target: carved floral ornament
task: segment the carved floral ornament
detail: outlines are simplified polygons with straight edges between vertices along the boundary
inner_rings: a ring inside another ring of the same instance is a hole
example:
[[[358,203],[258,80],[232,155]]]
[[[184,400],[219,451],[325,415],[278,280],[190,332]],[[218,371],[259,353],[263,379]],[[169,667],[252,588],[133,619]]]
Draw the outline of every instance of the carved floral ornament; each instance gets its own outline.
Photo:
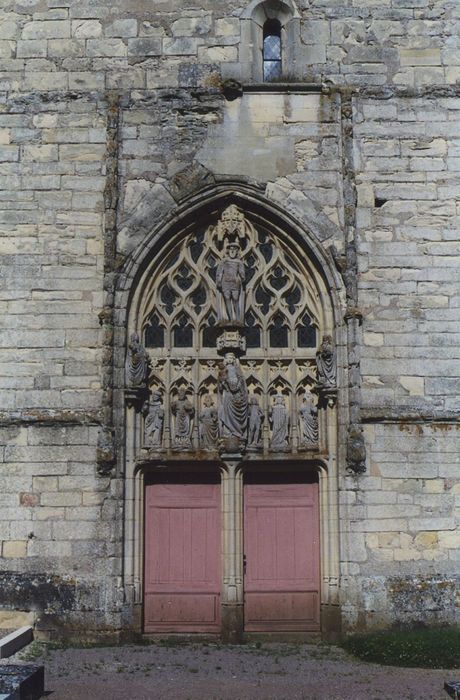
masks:
[[[143,445],[150,450],[220,450],[225,452],[258,451],[286,452],[318,449],[318,403],[323,389],[333,393],[336,383],[335,350],[330,336],[321,337],[322,311],[319,295],[310,270],[302,261],[302,255],[292,242],[287,243],[262,226],[256,228],[234,204],[224,210],[216,224],[196,230],[180,240],[168,257],[162,257],[146,287],[140,310],[139,337],[136,332],[130,336],[125,373],[127,392],[148,391],[149,397],[143,396],[144,434]]]

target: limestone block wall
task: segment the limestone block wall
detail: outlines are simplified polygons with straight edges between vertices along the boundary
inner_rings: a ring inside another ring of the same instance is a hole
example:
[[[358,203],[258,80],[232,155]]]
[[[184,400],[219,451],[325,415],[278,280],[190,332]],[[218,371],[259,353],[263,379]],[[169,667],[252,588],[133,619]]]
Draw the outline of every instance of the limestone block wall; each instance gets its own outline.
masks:
[[[35,94],[3,99],[0,120],[0,204],[2,271],[0,298],[2,325],[0,344],[1,430],[0,584],[2,605],[0,624],[10,627],[26,618],[45,630],[64,613],[72,623],[73,612],[89,605],[99,626],[104,627],[115,567],[115,486],[95,473],[95,455],[102,394],[102,333],[98,316],[103,304],[103,259],[104,191],[106,184],[106,104],[104,99],[65,95],[62,99],[43,100]],[[11,618],[11,610],[19,611],[17,618]]]
[[[24,4],[8,0],[1,9],[0,40],[2,70],[0,77],[4,90],[48,90],[150,89],[183,86],[227,78],[246,79],[252,59],[242,41],[245,22],[250,21],[251,12],[247,5],[240,2],[206,2],[187,4],[178,0],[153,4],[147,0],[137,0],[129,3],[86,0],[33,0]],[[380,86],[389,84],[420,87],[437,84],[455,84],[460,75],[459,42],[460,14],[456,0],[387,0],[380,2],[338,3],[334,0],[320,0],[313,4],[302,0],[292,7],[293,18],[287,39],[296,45],[285,73],[302,80],[329,80],[341,85]]]
[[[460,496],[458,477],[459,432],[458,424],[432,423],[405,424],[401,422],[366,425],[366,438],[369,454],[369,473],[362,477],[348,477],[344,479],[340,498],[343,529],[344,573],[342,592],[342,607],[345,629],[364,629],[375,626],[385,626],[395,622],[458,623],[460,618],[458,600],[459,576],[458,572],[459,544],[458,519]]]
[[[458,304],[459,266],[458,194],[460,182],[458,150],[459,98],[447,95],[418,98],[408,95],[385,100],[362,97],[355,101],[354,140],[358,202],[357,219],[359,262],[359,298],[363,316],[363,340],[361,356],[363,413],[368,454],[368,475],[358,479],[344,479],[342,511],[349,530],[343,541],[346,577],[345,619],[350,627],[387,624],[389,620],[458,621],[458,521],[459,492],[458,475],[460,444],[458,387],[460,309]]]
[[[291,88],[288,93],[246,91],[234,101],[225,98],[221,84],[230,77],[251,84],[251,64],[261,57],[244,39],[251,12],[241,3],[63,0],[5,1],[0,10],[0,304],[2,331],[0,338],[0,493],[0,600],[0,626],[28,620],[36,620],[43,629],[59,624],[60,615],[77,627],[117,629],[122,625],[122,481],[96,474],[98,430],[111,419],[111,295],[117,271],[157,222],[170,220],[187,194],[230,180],[252,186],[311,230],[342,270],[346,243],[356,243],[358,258],[358,311],[364,315],[360,338],[361,403],[367,448],[367,474],[347,477],[341,465],[340,508],[343,613],[346,629],[422,617],[455,621],[458,510],[459,298],[458,234],[460,159],[460,10],[457,1],[381,0],[377,3],[298,2],[290,26],[291,61],[283,66],[287,82],[317,83],[317,94]],[[349,414],[344,406],[339,422],[345,426]],[[125,357],[117,357],[121,373]]]

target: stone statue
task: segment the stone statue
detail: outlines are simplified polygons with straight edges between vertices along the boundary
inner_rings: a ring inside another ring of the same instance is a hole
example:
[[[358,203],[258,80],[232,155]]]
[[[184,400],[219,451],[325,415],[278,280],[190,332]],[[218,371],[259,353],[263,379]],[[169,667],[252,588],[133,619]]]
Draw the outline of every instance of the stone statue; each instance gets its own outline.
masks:
[[[304,396],[302,404],[299,410],[301,445],[315,445],[318,441],[318,412],[316,407],[313,402],[310,392],[306,392]]]
[[[270,448],[275,451],[286,451],[289,446],[289,426],[290,422],[289,417],[289,413],[285,405],[285,397],[281,394],[277,394],[274,398],[274,403],[270,410],[270,421],[272,428],[272,435],[270,443]]]
[[[175,426],[173,447],[176,449],[190,449],[192,446],[191,442],[192,422],[195,413],[195,409],[187,397],[185,388],[180,388],[178,392],[178,398],[172,402],[171,411],[175,418]]]
[[[154,448],[161,448],[162,444],[162,439],[164,415],[164,411],[162,403],[161,394],[158,392],[153,392],[150,402],[146,402],[146,411],[147,411],[144,424],[144,443],[145,447]]]
[[[248,448],[256,448],[261,447],[261,431],[264,414],[262,409],[260,408],[258,398],[255,394],[249,397],[249,414],[248,437]]]
[[[199,417],[199,428],[200,446],[206,450],[214,450],[217,446],[219,434],[218,425],[218,413],[211,395],[208,394],[204,396],[203,402],[204,406],[201,411]]]
[[[217,266],[216,274],[218,317],[219,321],[242,324],[244,321],[244,299],[245,269],[243,261],[239,257],[240,245],[237,243],[228,242],[226,246],[226,252],[224,257]]]
[[[318,378],[318,384],[323,387],[331,388],[336,386],[336,358],[331,336],[325,335],[319,348],[316,354],[316,359]]]
[[[149,367],[150,361],[147,353],[140,341],[138,332],[131,333],[127,354],[125,368],[126,387],[135,389],[140,388],[144,388],[147,386],[149,371]]]
[[[236,438],[242,443],[246,441],[248,414],[248,397],[246,383],[237,359],[233,353],[227,353],[224,357],[223,364],[219,373],[219,379],[218,383],[220,396],[219,419],[220,434],[222,438]]]

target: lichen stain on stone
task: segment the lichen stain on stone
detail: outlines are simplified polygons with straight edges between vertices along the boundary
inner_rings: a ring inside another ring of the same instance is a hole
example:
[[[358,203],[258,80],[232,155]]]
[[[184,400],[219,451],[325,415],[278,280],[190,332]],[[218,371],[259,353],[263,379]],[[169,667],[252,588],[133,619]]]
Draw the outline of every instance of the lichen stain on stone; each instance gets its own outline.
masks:
[[[402,421],[398,424],[398,426],[400,431],[403,432],[414,433],[414,432],[418,435],[423,435],[424,433],[422,425],[419,424],[409,423]]]
[[[70,577],[62,577],[55,575],[18,573],[7,571],[0,573],[0,599],[2,608],[24,610],[67,611],[75,609],[77,581]]]
[[[390,601],[399,621],[406,623],[420,621],[429,622],[431,615],[433,621],[439,621],[439,616],[448,615],[452,608],[457,606],[457,596],[458,580],[451,578],[429,577],[425,578],[417,577],[395,577],[388,580],[387,587]]]

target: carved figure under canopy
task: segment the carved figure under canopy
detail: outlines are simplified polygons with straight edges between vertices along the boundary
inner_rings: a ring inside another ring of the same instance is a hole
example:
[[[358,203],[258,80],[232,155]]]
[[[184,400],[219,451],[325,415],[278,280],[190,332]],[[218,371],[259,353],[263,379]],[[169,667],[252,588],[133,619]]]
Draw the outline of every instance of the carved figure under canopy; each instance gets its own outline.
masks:
[[[325,335],[319,348],[316,354],[316,359],[318,378],[318,384],[324,387],[336,387],[336,358],[331,336]]]
[[[195,412],[195,409],[187,397],[185,388],[180,388],[178,392],[178,398],[172,402],[171,407],[172,413],[175,418],[174,445],[174,449],[190,449],[192,446],[191,441],[192,423]]]
[[[128,388],[144,388],[147,386],[149,371],[149,364],[150,362],[148,354],[140,341],[138,332],[131,333],[126,359],[125,372],[126,384]]]
[[[144,446],[151,448],[160,448],[162,445],[162,439],[164,415],[164,411],[161,396],[159,392],[153,392],[150,402],[146,402],[147,414],[145,418],[144,429]]]
[[[219,418],[220,433],[222,438],[231,437],[237,438],[242,442],[246,441],[248,414],[248,397],[246,383],[237,359],[233,353],[228,353],[224,356],[223,365],[219,374],[219,391],[220,395]]]
[[[317,409],[313,402],[310,392],[306,392],[304,396],[302,404],[299,410],[300,426],[301,444],[306,445],[316,444],[318,441],[318,424]]]
[[[289,423],[290,425],[289,413],[285,405],[285,397],[281,394],[277,394],[274,398],[274,403],[270,410],[270,421],[272,428],[272,435],[270,443],[270,448],[275,451],[285,451],[289,445]]]
[[[232,204],[227,207],[223,212],[219,221],[216,227],[217,239],[220,244],[227,238],[234,239],[236,236],[243,243],[246,237],[246,224],[244,214],[240,211],[236,205]]]
[[[217,302],[218,320],[231,323],[243,324],[244,320],[244,302],[245,267],[243,262],[239,257],[240,245],[235,242],[231,242],[226,245],[225,255],[218,265],[216,272]]]
[[[199,416],[199,426],[200,446],[206,450],[216,449],[219,435],[218,426],[218,412],[211,395],[207,394],[203,400],[204,407],[202,409]]]
[[[259,405],[258,397],[254,395],[249,397],[249,414],[248,437],[248,447],[256,448],[261,446],[261,431],[264,414]]]

